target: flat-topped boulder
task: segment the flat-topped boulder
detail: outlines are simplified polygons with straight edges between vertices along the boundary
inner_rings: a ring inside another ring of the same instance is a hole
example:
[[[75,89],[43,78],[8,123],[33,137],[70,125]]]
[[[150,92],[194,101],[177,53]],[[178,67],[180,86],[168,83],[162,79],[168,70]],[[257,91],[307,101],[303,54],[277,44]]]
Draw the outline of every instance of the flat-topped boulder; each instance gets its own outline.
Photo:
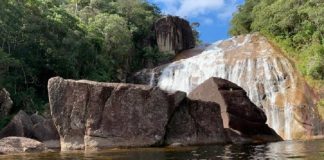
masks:
[[[147,85],[139,85],[119,83],[103,83],[84,80],[68,80],[58,77],[49,79],[48,86],[50,107],[53,120],[60,136],[61,150],[67,150],[90,149],[124,147],[142,147],[161,146],[178,144],[184,145],[216,144],[233,142],[228,135],[228,131],[224,128],[220,105],[215,102],[210,102],[203,100],[194,100],[187,98],[185,92],[167,92],[162,90],[157,87],[151,87]],[[263,142],[273,141],[274,139],[262,141]],[[234,138],[240,138],[240,134],[239,136]]]
[[[212,77],[207,80],[200,85],[189,94],[189,98],[193,99],[219,103],[221,110],[221,114],[223,121],[223,125],[225,129],[229,132],[230,139],[238,143],[248,141],[263,141],[266,139],[270,139],[274,141],[282,140],[281,137],[276,134],[274,130],[269,127],[266,123],[267,119],[265,113],[253,103],[251,102],[246,93],[242,88],[235,84],[227,80],[219,78]],[[236,138],[234,137],[244,137],[242,138]]]
[[[158,88],[145,85],[139,85],[116,83],[101,83],[83,80],[79,81],[70,80],[66,80],[56,77],[49,80],[48,84],[50,105],[53,119],[61,138],[61,150],[80,149],[93,149],[111,147],[140,147],[161,146],[176,143],[181,143],[187,145],[217,143],[226,143],[227,141],[220,116],[219,104],[215,103],[200,101],[194,101],[187,98],[185,93],[181,92],[169,93]],[[204,113],[209,120],[205,121],[200,115],[204,111],[212,111]],[[189,113],[196,116],[191,118]],[[191,122],[185,122],[189,118]],[[182,119],[182,115],[187,116]],[[182,121],[178,123],[179,118]],[[207,130],[200,130],[204,128]]]

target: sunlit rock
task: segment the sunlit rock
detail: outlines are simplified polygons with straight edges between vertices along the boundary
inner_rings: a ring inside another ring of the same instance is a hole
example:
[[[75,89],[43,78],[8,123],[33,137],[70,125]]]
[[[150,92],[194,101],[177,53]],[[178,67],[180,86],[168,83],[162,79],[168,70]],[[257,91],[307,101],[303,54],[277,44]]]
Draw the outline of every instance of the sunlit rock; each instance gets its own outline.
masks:
[[[189,94],[192,91],[200,84],[211,77],[219,77],[230,81],[238,85],[244,89],[251,100],[266,113],[267,119],[267,124],[276,131],[279,135],[285,139],[306,139],[321,134],[320,118],[317,109],[314,104],[316,100],[313,91],[299,75],[291,61],[283,55],[282,51],[269,42],[265,37],[256,33],[243,36],[234,37],[227,40],[215,42],[209,46],[199,54],[185,59],[181,59],[167,65],[143,72],[138,72],[137,75],[148,77],[154,73],[153,80],[145,81],[141,82],[147,84],[153,81],[152,85],[156,85],[165,90],[170,91],[183,91]]]
[[[29,138],[21,137],[5,137],[7,138],[0,139],[0,153],[12,153],[31,152],[41,152],[46,150],[44,149],[46,149],[44,144],[40,142]]]

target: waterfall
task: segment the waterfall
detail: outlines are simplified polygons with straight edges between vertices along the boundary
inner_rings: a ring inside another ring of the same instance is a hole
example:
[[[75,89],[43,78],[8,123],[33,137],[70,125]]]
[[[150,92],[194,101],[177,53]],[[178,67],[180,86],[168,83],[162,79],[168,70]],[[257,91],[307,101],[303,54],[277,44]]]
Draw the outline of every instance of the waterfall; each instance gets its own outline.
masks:
[[[150,86],[154,86],[155,77],[155,73],[153,69],[150,74],[150,79],[149,84]]]
[[[252,102],[264,110],[268,119],[267,123],[271,127],[280,135],[286,139],[293,139],[295,130],[302,128],[293,126],[298,123],[294,119],[294,109],[305,104],[296,104],[295,100],[299,95],[298,89],[299,85],[297,75],[291,63],[274,47],[263,37],[257,34],[247,35],[248,36],[235,37],[228,40],[216,42],[205,49],[201,54],[185,59],[173,62],[163,69],[157,85],[164,90],[173,91],[180,90],[189,93],[199,85],[211,77],[218,77],[226,79],[235,83],[243,88],[247,93]]]

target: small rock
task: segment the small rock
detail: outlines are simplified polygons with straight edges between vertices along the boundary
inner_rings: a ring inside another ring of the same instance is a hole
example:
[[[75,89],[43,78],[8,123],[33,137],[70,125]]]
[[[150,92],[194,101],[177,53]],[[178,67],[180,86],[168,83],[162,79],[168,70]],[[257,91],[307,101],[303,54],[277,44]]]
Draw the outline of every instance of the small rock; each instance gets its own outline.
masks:
[[[172,144],[168,146],[170,147],[176,147],[185,146],[181,143],[172,143]]]

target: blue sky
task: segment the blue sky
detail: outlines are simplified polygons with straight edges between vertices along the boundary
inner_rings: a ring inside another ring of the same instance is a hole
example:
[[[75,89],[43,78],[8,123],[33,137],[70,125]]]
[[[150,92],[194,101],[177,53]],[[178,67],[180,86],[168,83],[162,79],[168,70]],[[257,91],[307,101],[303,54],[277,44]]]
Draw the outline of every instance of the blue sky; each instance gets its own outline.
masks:
[[[230,25],[230,21],[232,17],[233,12],[237,11],[237,6],[243,3],[245,0],[147,0],[150,2],[158,5],[162,12],[162,13],[167,14],[176,15],[184,18],[192,22],[199,22],[201,26],[197,29],[200,33],[200,38],[206,43],[210,43],[214,42],[218,40],[225,39],[229,37],[228,32]]]

